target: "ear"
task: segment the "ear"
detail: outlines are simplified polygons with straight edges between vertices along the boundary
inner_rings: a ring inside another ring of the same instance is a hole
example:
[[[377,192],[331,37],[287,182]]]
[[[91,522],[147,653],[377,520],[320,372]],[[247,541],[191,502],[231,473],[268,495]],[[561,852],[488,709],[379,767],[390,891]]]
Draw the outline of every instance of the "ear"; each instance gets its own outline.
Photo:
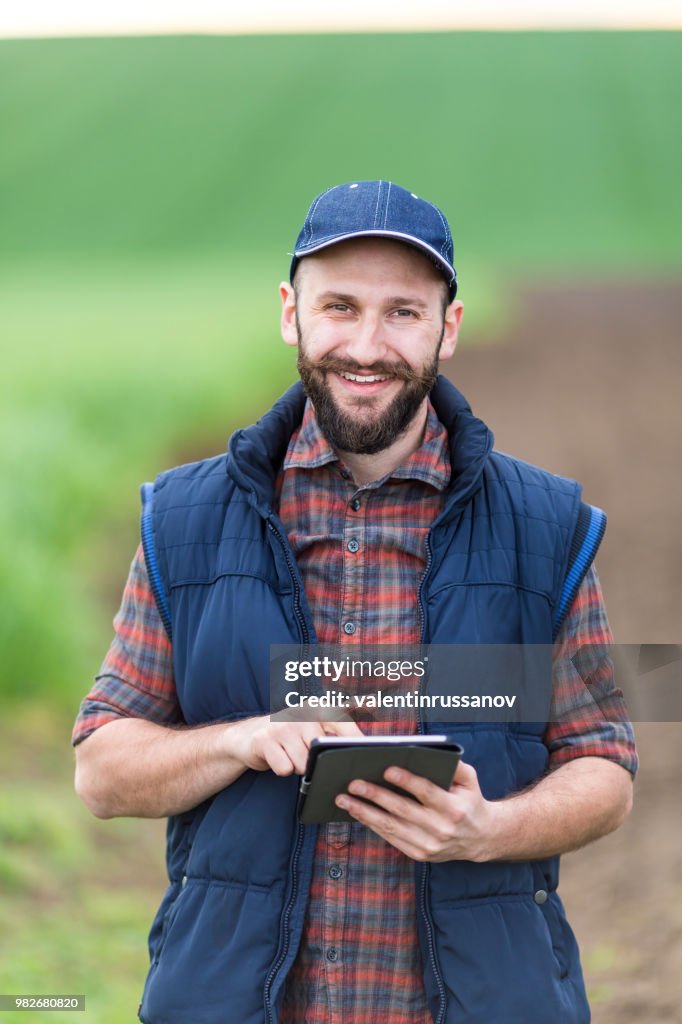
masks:
[[[279,291],[282,302],[281,325],[281,334],[284,341],[287,345],[294,346],[298,346],[298,334],[296,322],[296,296],[293,286],[287,282],[284,281],[280,284]]]
[[[455,298],[446,308],[444,319],[444,330],[439,355],[439,360],[447,360],[454,354],[457,343],[459,329],[463,313],[463,303]]]

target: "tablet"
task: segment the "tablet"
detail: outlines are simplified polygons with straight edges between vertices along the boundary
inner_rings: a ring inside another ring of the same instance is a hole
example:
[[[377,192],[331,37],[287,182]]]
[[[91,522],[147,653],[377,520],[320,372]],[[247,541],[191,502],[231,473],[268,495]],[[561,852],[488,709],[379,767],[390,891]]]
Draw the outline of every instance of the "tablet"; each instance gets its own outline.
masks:
[[[397,766],[424,777],[445,789],[450,788],[463,748],[443,735],[398,735],[394,736],[370,736],[354,738],[326,737],[313,740],[310,747],[306,769],[299,788],[298,812],[300,820],[305,824],[348,821],[355,820],[333,802],[337,795],[347,790],[348,784],[354,779],[361,779],[381,785],[403,795],[412,798],[405,790],[389,783],[382,776],[389,766]]]

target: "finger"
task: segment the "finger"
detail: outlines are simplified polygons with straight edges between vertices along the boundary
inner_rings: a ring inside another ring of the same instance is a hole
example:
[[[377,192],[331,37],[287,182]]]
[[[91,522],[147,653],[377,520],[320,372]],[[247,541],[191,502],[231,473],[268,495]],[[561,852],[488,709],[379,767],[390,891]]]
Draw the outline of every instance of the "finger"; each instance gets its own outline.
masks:
[[[263,756],[274,773],[279,776],[288,776],[294,773],[295,766],[282,745],[273,741],[266,746],[263,751]]]
[[[442,812],[448,811],[451,805],[448,792],[428,779],[403,769],[393,766],[384,771],[384,779],[412,794],[423,806]]]
[[[326,721],[322,723],[325,732],[329,734],[354,738],[363,734],[356,722],[351,719],[346,721]]]
[[[293,765],[296,773],[304,776],[306,768],[308,756],[309,741],[306,741],[305,734],[298,733],[288,737],[284,745],[286,753]]]
[[[434,819],[434,811],[409,797],[398,794],[389,788],[360,780],[352,780],[348,787],[350,795],[359,797],[378,806],[394,817],[427,830],[431,827]]]
[[[435,851],[435,839],[413,823],[404,821],[362,800],[355,799],[347,794],[340,794],[336,799],[336,804],[344,809],[356,820],[370,829],[390,844],[414,859],[424,860],[430,851]]]
[[[327,723],[314,722],[310,722],[302,726],[299,733],[305,742],[307,750],[309,749],[313,740],[324,739],[328,734],[324,727]]]

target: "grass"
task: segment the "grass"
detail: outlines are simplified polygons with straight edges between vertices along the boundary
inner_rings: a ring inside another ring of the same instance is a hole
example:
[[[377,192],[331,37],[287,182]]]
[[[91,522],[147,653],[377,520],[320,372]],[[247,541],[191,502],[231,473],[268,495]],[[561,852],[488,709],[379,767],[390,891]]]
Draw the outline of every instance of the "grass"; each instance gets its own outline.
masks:
[[[165,885],[163,870],[163,826],[161,822],[124,821],[101,822],[92,818],[73,793],[69,758],[64,758],[63,735],[55,722],[37,711],[23,713],[11,730],[4,726],[0,730],[3,783],[0,802],[0,991],[9,994],[84,994],[87,1013],[100,1024],[114,1024],[133,1019],[146,975],[146,936]],[[23,1011],[7,1011],[2,1014],[7,1024],[20,1024],[34,1018]],[[55,1021],[74,1019],[69,1012],[50,1011]]]
[[[110,542],[106,532],[125,522],[124,537],[116,537],[131,557],[136,543],[139,483],[164,468],[169,451],[196,456],[201,440],[211,434],[219,451],[232,428],[266,405],[292,373],[292,357],[275,335],[277,309],[255,280],[223,266],[221,273],[183,269],[154,275],[130,269],[128,275],[81,274],[75,279],[17,279],[0,289],[3,329],[13,342],[5,355],[0,418],[7,443],[2,454],[4,493],[0,508],[3,537],[12,539],[1,546],[0,581],[6,600],[0,633],[3,647],[2,690],[7,698],[45,697],[58,693],[73,706],[102,654],[110,631],[103,605],[111,595],[100,590]],[[122,584],[125,570],[118,551],[117,583]]]

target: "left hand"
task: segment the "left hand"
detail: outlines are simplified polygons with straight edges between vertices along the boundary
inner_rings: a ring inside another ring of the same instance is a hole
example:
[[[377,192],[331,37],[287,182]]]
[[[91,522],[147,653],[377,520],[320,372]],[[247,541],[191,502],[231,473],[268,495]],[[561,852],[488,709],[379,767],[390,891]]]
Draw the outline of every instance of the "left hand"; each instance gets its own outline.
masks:
[[[412,794],[416,800],[398,794],[384,787],[359,780],[350,782],[347,793],[340,794],[336,799],[336,804],[406,855],[417,861],[438,862],[453,860],[483,861],[493,859],[492,844],[495,819],[495,803],[486,800],[481,793],[475,768],[461,761],[449,790],[444,790],[427,779],[400,768],[388,768],[383,775],[385,779]]]

